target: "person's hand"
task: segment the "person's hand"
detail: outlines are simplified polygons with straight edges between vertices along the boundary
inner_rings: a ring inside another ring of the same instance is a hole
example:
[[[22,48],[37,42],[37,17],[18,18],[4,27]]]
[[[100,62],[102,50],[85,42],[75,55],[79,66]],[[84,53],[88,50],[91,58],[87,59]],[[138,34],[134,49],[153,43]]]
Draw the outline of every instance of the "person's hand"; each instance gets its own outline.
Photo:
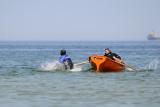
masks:
[[[113,57],[115,61],[119,63],[123,63],[124,62],[120,59],[115,57]]]

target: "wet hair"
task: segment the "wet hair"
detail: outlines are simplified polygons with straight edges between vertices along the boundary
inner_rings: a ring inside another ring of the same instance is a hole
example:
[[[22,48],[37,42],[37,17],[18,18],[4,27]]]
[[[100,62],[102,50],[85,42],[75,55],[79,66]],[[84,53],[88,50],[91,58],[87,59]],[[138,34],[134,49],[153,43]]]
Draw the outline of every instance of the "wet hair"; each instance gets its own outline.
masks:
[[[111,54],[112,51],[108,48],[103,49],[106,50],[108,50]]]
[[[60,53],[60,55],[66,55],[66,50],[61,50]]]
[[[109,50],[110,52],[110,49],[108,48],[103,49],[105,50]]]

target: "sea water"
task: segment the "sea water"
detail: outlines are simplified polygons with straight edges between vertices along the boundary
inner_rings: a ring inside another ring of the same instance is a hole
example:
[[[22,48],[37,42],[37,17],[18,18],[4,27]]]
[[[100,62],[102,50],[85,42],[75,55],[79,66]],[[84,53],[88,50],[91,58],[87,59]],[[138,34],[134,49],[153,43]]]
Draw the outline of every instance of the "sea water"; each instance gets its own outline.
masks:
[[[56,42],[0,42],[0,107],[159,107],[160,105],[160,41],[154,42],[145,41],[133,42],[79,42]],[[95,73],[91,68],[89,64],[85,64],[74,68],[75,69],[71,71],[67,71],[58,68],[62,68],[58,61],[59,53],[60,49],[66,49],[68,54],[72,59],[75,64],[82,62],[87,61],[89,56],[93,54],[104,54],[104,48],[110,48],[114,52],[119,54],[126,63],[135,67],[140,70],[136,71],[130,72],[126,70],[124,72],[116,73]]]

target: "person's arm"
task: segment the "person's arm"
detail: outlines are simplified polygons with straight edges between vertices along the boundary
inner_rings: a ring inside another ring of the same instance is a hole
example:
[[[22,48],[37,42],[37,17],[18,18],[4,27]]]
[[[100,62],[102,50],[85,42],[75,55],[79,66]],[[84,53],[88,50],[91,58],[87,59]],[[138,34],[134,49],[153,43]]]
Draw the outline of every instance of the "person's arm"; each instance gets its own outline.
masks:
[[[59,62],[64,63],[65,59],[66,58],[62,56],[59,58]]]
[[[112,53],[114,57],[115,56],[117,58],[121,59],[121,58],[118,54],[114,53]]]
[[[111,54],[107,54],[103,55],[105,56],[113,60],[114,60],[112,52]]]
[[[113,57],[116,62],[122,63],[123,61],[121,59],[117,58],[114,56]]]

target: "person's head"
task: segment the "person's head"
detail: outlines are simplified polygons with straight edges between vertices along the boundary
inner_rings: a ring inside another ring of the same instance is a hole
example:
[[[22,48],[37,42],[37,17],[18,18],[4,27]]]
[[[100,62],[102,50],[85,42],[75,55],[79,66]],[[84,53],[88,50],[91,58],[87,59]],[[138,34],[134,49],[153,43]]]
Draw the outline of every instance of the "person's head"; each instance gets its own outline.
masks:
[[[111,52],[111,50],[109,48],[105,48],[104,50],[106,54],[112,53]]]
[[[61,50],[60,53],[60,55],[66,55],[66,50]]]

